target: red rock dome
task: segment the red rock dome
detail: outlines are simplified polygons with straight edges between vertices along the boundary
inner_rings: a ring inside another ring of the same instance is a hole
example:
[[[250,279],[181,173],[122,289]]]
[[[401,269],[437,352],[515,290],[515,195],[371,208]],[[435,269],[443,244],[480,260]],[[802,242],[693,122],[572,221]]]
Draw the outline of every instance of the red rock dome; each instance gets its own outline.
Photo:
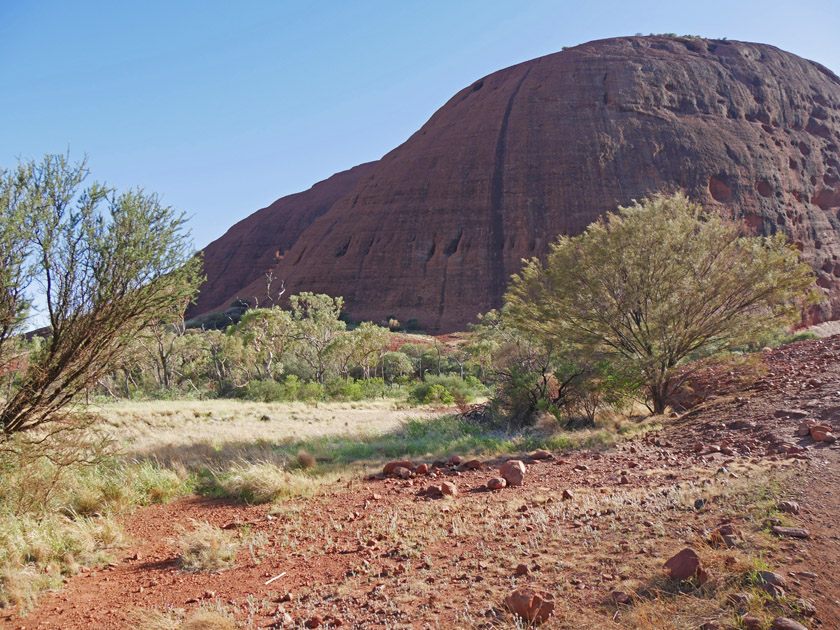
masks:
[[[783,229],[801,248],[830,298],[812,315],[816,319],[840,318],[840,79],[825,67],[767,45],[731,41],[651,36],[595,41],[493,73],[459,92],[407,141],[380,159],[334,176],[305,192],[285,197],[239,223],[204,250],[207,281],[192,314],[225,308],[236,297],[247,299],[265,292],[264,274],[269,271],[286,282],[287,294],[305,290],[344,296],[350,317],[378,321],[392,313],[403,321],[416,317],[424,331],[439,332],[463,329],[477,314],[499,306],[509,276],[520,268],[521,259],[545,253],[550,242],[560,233],[578,233],[602,213],[655,192],[683,189],[694,200],[767,234]]]

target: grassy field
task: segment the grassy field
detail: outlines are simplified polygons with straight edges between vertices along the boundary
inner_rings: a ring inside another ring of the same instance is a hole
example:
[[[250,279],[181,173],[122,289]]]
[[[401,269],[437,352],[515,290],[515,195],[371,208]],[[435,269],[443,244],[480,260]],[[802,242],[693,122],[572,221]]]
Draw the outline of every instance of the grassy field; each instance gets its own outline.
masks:
[[[67,461],[50,460],[37,448],[20,443],[15,451],[0,453],[0,606],[19,603],[24,609],[34,605],[39,590],[54,587],[84,567],[106,565],[124,542],[117,516],[139,506],[167,501],[185,494],[195,493],[259,503],[324,492],[338,477],[378,472],[387,460],[408,457],[430,461],[456,453],[468,457],[520,452],[542,447],[556,449],[608,444],[627,434],[648,428],[644,423],[611,420],[598,427],[572,432],[550,430],[513,431],[465,422],[449,411],[402,407],[393,401],[306,404],[302,403],[271,404],[220,400],[212,401],[167,401],[114,403],[89,409],[98,419],[94,427],[106,446],[67,448]]]

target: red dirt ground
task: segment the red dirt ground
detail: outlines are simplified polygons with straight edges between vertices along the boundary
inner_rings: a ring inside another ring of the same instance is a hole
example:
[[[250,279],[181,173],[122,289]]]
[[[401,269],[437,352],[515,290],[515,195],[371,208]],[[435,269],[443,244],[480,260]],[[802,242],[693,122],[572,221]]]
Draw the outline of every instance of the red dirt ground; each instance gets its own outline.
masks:
[[[500,610],[505,592],[526,584],[561,594],[555,618],[546,628],[630,628],[629,615],[660,581],[663,562],[688,544],[714,565],[718,581],[728,553],[756,556],[787,577],[787,595],[812,601],[817,615],[803,622],[813,628],[840,629],[840,448],[796,436],[799,415],[840,428],[840,336],[794,344],[762,354],[767,373],[747,386],[737,386],[739,374],[722,372],[710,376],[719,395],[666,422],[661,431],[605,448],[553,453],[552,460],[529,461],[524,486],[491,493],[483,487],[502,460],[487,462],[481,471],[443,467],[435,480],[349,479],[319,496],[272,506],[251,506],[193,497],[140,509],[123,520],[132,542],[112,566],[75,575],[62,590],[43,595],[36,610],[21,619],[13,609],[0,611],[1,628],[115,629],[132,627],[137,615],[154,608],[189,611],[215,601],[255,628],[281,627],[286,613],[297,628],[321,620],[321,627],[384,628],[512,627]],[[237,531],[254,545],[241,549],[236,568],[217,574],[184,574],[177,569],[174,538],[195,519]],[[757,522],[752,506],[737,503],[731,490],[753,477],[783,483],[782,498],[797,500],[803,509],[786,520],[810,530],[810,540],[774,538]],[[728,520],[742,529],[744,541],[735,550],[713,550],[700,543],[710,530]],[[452,480],[459,488],[458,497],[438,498],[425,494],[426,485]],[[614,589],[634,594],[630,607],[604,603]],[[693,510],[694,496],[711,498],[706,509]],[[737,608],[714,617],[725,629]],[[526,575],[514,575],[520,562],[529,569]],[[774,615],[774,603],[767,601],[767,620]],[[266,587],[266,580],[284,572],[284,576]],[[574,497],[563,501],[562,491],[569,489]]]

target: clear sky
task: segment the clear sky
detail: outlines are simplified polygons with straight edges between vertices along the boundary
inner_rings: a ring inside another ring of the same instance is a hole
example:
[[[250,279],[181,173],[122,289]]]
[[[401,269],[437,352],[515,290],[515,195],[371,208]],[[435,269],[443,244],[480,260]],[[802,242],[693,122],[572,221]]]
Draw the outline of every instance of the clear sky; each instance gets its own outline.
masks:
[[[219,237],[235,222],[284,195],[304,189],[338,171],[378,158],[407,139],[453,94],[480,77],[507,66],[594,39],[626,35],[670,32],[768,43],[823,64],[840,74],[840,0],[656,2],[649,1],[449,0],[316,1],[112,0],[0,0],[0,167],[13,166],[18,157],[37,158],[48,152],[70,151],[72,158],[88,154],[94,177],[122,188],[139,185],[163,195],[164,202],[187,212],[197,248]]]

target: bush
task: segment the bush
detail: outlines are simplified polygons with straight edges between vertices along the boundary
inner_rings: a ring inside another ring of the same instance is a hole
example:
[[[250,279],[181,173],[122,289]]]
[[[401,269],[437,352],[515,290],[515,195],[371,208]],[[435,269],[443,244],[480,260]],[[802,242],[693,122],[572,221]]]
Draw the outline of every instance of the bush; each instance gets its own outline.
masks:
[[[472,376],[462,379],[454,375],[437,376],[428,374],[425,379],[412,387],[409,393],[409,399],[418,404],[451,404],[457,400],[466,402],[470,402],[481,396],[487,395],[487,391],[483,384],[476,378]]]
[[[234,565],[239,545],[234,541],[232,533],[220,529],[206,522],[196,522],[193,530],[183,532],[177,542],[180,549],[178,564],[183,571],[194,573],[199,572],[218,572],[230,568]]]

